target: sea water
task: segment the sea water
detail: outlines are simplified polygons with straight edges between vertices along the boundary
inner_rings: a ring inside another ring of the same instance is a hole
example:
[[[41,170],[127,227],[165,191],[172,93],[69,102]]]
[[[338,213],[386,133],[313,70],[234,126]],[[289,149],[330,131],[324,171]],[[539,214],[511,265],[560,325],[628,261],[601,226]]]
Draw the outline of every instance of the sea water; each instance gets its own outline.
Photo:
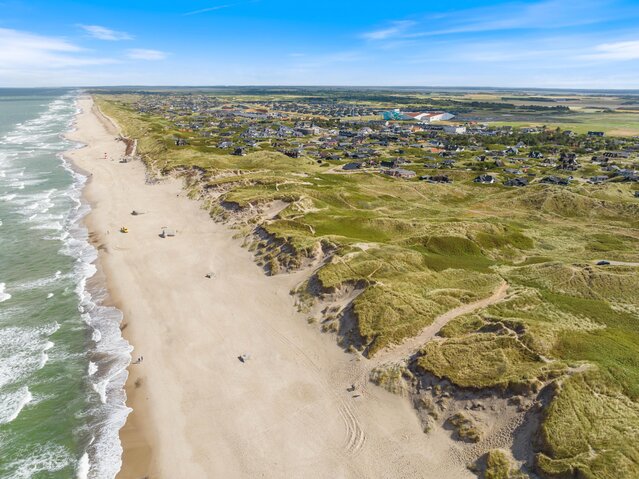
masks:
[[[66,150],[83,147],[64,138],[64,134],[73,129],[79,92],[59,90],[0,90],[0,479],[114,478],[121,465],[121,449],[118,433],[128,414],[123,389],[131,348],[121,336],[119,327],[121,316],[118,309],[102,306],[106,293],[97,286],[87,287],[87,282],[95,273],[96,250],[90,244],[82,219],[90,209],[81,199],[81,191],[88,178],[73,170],[63,154]]]

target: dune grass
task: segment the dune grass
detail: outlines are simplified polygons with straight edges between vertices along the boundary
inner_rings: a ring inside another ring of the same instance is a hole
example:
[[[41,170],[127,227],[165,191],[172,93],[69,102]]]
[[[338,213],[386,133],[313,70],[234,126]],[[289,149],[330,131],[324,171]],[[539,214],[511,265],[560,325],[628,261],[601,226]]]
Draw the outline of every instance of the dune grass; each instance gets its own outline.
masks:
[[[485,468],[482,475],[483,479],[523,479],[529,477],[523,473],[516,471],[512,464],[510,459],[505,451],[498,449],[493,449],[486,454],[485,461]]]
[[[610,381],[597,371],[572,377],[562,383],[554,401],[549,405],[541,431],[542,451],[537,458],[538,467],[550,477],[619,478],[637,477],[637,464],[639,464],[639,450],[637,446],[639,442],[639,406],[620,390],[612,386]]]
[[[481,388],[494,387],[515,390],[532,390],[539,384],[539,380],[557,376],[563,371],[562,365],[554,362],[548,363],[526,347],[516,337],[487,333],[478,333],[440,341],[431,341],[423,348],[421,356],[418,360],[418,366],[440,377],[448,378],[454,383],[462,387]]]

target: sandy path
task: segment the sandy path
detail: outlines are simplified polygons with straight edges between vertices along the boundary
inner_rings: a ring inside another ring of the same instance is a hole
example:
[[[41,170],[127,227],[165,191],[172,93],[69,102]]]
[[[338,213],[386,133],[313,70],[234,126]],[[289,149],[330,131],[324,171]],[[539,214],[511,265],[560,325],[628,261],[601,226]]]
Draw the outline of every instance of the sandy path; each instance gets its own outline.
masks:
[[[125,144],[114,141],[115,129],[108,131],[93,110],[90,98],[82,98],[77,131],[71,136],[90,145],[71,154],[76,165],[93,174],[84,194],[94,207],[86,222],[100,248],[100,264],[105,273],[114,303],[123,310],[126,326],[124,333],[135,348],[134,356],[144,355],[144,363],[131,366],[127,390],[133,411],[121,435],[125,451],[120,479],[161,478],[310,478],[393,477],[456,478],[473,477],[462,464],[452,463],[450,451],[456,448],[448,433],[440,430],[425,436],[409,401],[366,384],[357,399],[345,389],[367,373],[368,363],[338,349],[332,336],[319,334],[295,310],[289,290],[303,279],[301,273],[267,278],[228,228],[210,220],[207,213],[185,197],[176,179],[153,185],[144,184],[145,171],[141,162],[117,163]],[[159,239],[162,225],[177,229],[176,238]],[[236,357],[245,352],[253,357],[243,365]],[[128,235],[117,232],[122,224],[130,227]],[[139,216],[130,216],[132,209],[146,212]],[[216,272],[213,279],[203,278],[209,272]]]
[[[491,296],[471,303],[462,305],[447,312],[439,316],[428,326],[424,328],[420,334],[405,341],[400,345],[380,351],[373,357],[371,363],[377,366],[386,363],[401,361],[414,355],[426,343],[430,340],[447,324],[454,319],[458,317],[500,302],[506,297],[509,286],[504,280]]]

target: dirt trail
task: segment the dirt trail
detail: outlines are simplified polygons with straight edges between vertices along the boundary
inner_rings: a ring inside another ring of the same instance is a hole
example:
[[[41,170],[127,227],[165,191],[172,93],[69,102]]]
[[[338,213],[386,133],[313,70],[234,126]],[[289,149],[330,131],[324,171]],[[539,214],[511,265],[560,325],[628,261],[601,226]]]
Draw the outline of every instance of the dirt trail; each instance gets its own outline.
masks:
[[[491,296],[474,302],[457,307],[439,316],[428,326],[423,329],[421,333],[405,341],[400,345],[382,350],[371,359],[371,365],[374,367],[386,363],[402,361],[416,353],[424,344],[430,340],[447,324],[452,320],[458,317],[500,302],[506,297],[509,284],[504,280]]]

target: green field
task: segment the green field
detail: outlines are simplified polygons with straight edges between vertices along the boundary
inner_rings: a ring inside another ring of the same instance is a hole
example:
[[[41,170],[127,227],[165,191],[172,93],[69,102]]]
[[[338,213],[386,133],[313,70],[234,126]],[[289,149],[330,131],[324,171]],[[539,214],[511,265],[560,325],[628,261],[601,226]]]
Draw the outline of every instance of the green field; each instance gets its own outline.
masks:
[[[447,173],[455,180],[451,185],[390,178],[374,172],[341,174],[326,164],[306,157],[294,159],[274,151],[259,151],[240,157],[212,150],[196,138],[188,148],[177,148],[171,140],[176,133],[165,119],[140,115],[132,110],[127,97],[97,97],[103,111],[117,119],[127,136],[139,139],[139,151],[150,170],[165,173],[179,172],[189,179],[190,195],[207,200],[213,217],[232,217],[231,207],[241,210],[283,199],[289,205],[272,219],[257,222],[270,239],[263,257],[271,272],[297,268],[323,248],[334,254],[315,276],[324,292],[352,284],[364,289],[351,305],[356,318],[357,347],[369,356],[418,333],[441,313],[488,296],[504,279],[511,285],[507,300],[450,322],[441,333],[441,337],[423,346],[417,368],[467,388],[499,388],[532,394],[548,383],[554,387],[553,400],[544,412],[536,463],[537,472],[548,477],[639,477],[639,270],[632,266],[595,266],[597,259],[639,262],[639,201],[633,197],[636,184],[615,182],[592,186],[577,180],[567,187],[534,184],[522,189],[472,183],[477,172],[461,167]],[[561,124],[576,131],[635,128],[635,124],[621,115],[596,124],[597,115],[588,113],[582,122]],[[491,457],[491,477],[505,477],[502,456]],[[429,172],[418,162],[407,167],[421,175]],[[536,177],[554,172],[535,166]],[[573,174],[587,176],[595,171],[587,168]]]

